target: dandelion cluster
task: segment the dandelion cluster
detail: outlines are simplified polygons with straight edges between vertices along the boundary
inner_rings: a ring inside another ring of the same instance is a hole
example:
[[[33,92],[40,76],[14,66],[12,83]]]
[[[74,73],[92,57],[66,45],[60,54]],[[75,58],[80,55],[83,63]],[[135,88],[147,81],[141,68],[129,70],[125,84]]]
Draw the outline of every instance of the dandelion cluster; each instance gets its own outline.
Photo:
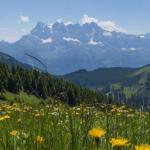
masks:
[[[149,140],[150,131],[149,124],[150,126],[149,112],[145,112],[129,109],[124,106],[119,107],[115,106],[106,111],[98,108],[93,106],[80,105],[75,107],[70,107],[57,101],[54,105],[46,104],[39,104],[36,106],[32,105],[28,105],[24,103],[16,103],[12,104],[6,103],[2,103],[0,106],[1,113],[0,114],[0,150],[11,149],[25,149],[23,150],[36,149],[40,150],[47,149],[61,149],[68,150],[73,146],[77,149],[88,149],[92,150],[96,149],[109,150],[117,149],[138,150],[150,150]]]

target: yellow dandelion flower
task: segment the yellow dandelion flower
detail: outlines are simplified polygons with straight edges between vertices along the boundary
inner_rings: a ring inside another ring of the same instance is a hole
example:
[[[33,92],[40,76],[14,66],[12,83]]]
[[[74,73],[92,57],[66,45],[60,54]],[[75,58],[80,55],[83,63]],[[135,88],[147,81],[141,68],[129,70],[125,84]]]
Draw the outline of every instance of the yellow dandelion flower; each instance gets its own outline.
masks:
[[[128,140],[124,138],[112,138],[110,142],[112,145],[112,147],[124,147],[128,146]]]
[[[91,128],[93,129],[89,130],[88,135],[96,138],[102,138],[106,133],[106,131],[104,129],[100,128]]]
[[[19,131],[15,130],[14,130],[10,132],[10,135],[14,136],[14,137],[19,135]]]
[[[42,144],[44,141],[44,137],[38,135],[36,138],[36,142],[39,144]]]
[[[10,118],[10,116],[8,115],[4,115],[6,116],[1,116],[0,119],[0,121],[2,121]]]
[[[141,144],[143,145],[139,145],[135,146],[135,150],[150,150],[150,145],[146,144]]]

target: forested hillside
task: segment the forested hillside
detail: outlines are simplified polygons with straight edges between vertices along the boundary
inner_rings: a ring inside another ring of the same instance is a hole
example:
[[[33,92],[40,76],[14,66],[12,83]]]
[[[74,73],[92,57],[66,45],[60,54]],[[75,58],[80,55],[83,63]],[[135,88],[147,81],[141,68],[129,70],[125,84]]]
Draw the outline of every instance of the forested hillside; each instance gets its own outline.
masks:
[[[100,91],[106,94],[108,94],[112,96],[116,103],[120,103],[123,102],[127,104],[127,105],[146,106],[150,105],[150,65],[148,65],[138,68],[122,68],[118,67],[110,68],[101,68],[91,71],[81,70],[62,76],[63,79],[71,81],[83,87],[86,87]]]
[[[21,91],[23,91],[29,94],[32,94],[38,97],[45,99],[49,97],[51,97],[55,99],[59,99],[64,102],[66,102],[70,105],[75,105],[81,103],[79,102],[91,103],[95,103],[106,102],[106,96],[100,93],[90,90],[86,88],[83,88],[72,83],[67,82],[60,79],[57,79],[51,75],[47,73],[41,72],[37,70],[33,69],[22,69],[24,68],[18,66],[16,67],[9,67],[8,65],[4,64],[0,64],[0,92],[2,93],[6,91],[8,91],[14,93],[18,93]]]

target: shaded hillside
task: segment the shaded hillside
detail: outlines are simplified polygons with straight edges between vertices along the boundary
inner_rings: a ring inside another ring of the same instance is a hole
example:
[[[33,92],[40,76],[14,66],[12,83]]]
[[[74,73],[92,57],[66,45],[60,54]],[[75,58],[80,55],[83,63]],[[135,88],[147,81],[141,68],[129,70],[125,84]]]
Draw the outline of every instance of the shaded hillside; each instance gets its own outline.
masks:
[[[121,102],[122,101],[126,101],[124,102],[130,103],[134,101],[134,103],[138,103],[139,105],[145,103],[145,104],[150,103],[150,77],[150,65],[147,65],[140,68],[101,68],[91,71],[82,70],[75,72],[62,76],[63,79],[71,81],[80,85],[84,87],[88,87],[113,95],[117,101]]]
[[[135,80],[135,76],[131,76],[134,75],[135,72],[139,70],[138,69],[128,68],[121,68],[117,67],[115,68],[103,68],[97,69],[93,71],[80,70],[80,71],[75,72],[62,76],[63,78],[74,82],[83,86],[94,87],[99,86],[105,84],[122,83],[131,84],[132,81],[132,84]]]

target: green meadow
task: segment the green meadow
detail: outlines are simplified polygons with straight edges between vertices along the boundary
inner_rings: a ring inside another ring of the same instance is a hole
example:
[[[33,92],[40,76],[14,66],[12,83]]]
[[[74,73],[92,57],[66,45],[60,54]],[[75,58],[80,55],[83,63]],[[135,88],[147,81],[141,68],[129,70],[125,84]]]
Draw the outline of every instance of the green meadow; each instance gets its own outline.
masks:
[[[140,148],[141,145],[142,150],[150,150],[145,148],[149,148],[150,140],[150,115],[149,111],[142,111],[142,109],[136,110],[130,109],[123,106],[114,106],[107,107],[101,104],[97,107],[86,105],[80,105],[75,107],[71,107],[58,101],[54,103],[48,103],[45,99],[45,103],[40,103],[41,100],[31,95],[29,97],[27,94],[23,93],[16,95],[9,93],[5,93],[5,101],[1,99],[0,112],[1,112],[0,119],[0,149],[3,150],[114,150],[112,149],[121,150],[141,150]],[[16,98],[18,102],[16,104]],[[134,147],[138,145],[139,147]]]

